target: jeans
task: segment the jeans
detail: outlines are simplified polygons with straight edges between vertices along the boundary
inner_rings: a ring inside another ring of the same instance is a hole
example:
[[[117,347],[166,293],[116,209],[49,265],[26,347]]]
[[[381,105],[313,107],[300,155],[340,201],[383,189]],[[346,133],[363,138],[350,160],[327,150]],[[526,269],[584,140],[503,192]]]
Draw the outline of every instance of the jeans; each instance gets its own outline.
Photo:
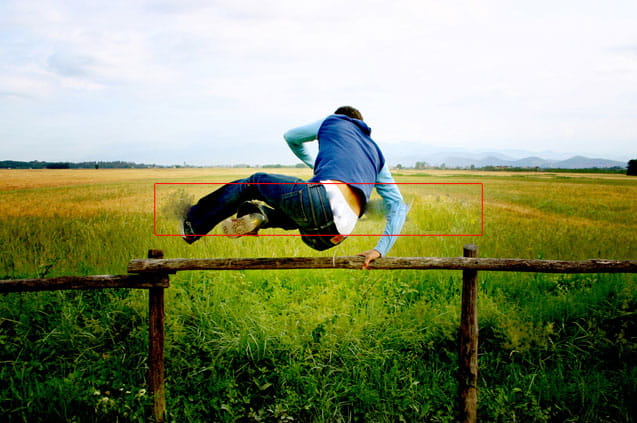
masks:
[[[259,200],[264,202],[270,207],[264,207],[263,211],[267,219],[262,228],[274,227],[289,230],[299,229],[304,242],[312,248],[321,251],[339,244],[345,238],[338,233],[324,186],[319,183],[308,183],[299,178],[289,176],[263,173],[255,173],[249,177],[226,184],[201,199],[189,211],[186,218],[190,223],[195,233],[200,235],[208,233],[219,223],[237,213],[242,204],[251,200]]]

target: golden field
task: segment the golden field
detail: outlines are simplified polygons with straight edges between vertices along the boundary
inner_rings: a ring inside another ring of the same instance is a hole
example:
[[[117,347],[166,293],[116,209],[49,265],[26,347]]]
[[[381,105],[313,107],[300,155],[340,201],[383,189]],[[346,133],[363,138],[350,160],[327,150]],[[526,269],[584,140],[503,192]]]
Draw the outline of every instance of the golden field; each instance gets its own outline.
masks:
[[[456,390],[456,341],[461,273],[452,271],[313,271],[181,272],[171,277],[171,287],[166,291],[167,333],[167,398],[170,421],[277,422],[429,421],[450,423],[455,421],[453,400]],[[479,413],[483,422],[630,422],[635,413],[637,278],[634,274],[566,275],[480,272],[479,302],[480,334]],[[263,257],[352,255],[375,246],[376,236],[353,236],[331,251],[315,252],[293,237],[206,237],[189,247],[177,236],[157,236],[154,232],[176,233],[178,219],[170,211],[173,199],[194,201],[215,187],[197,184],[229,182],[260,170],[309,177],[309,169],[215,169],[54,170],[0,170],[0,279],[93,274],[122,274],[131,259],[145,257],[148,249],[162,249],[167,257]],[[459,171],[394,171],[411,211],[402,233],[428,235],[453,232],[456,236],[400,236],[390,256],[460,256],[463,244],[477,243],[480,256],[558,259],[637,259],[637,178],[618,175]],[[147,296],[135,290],[9,294],[0,298],[0,414],[9,421],[146,421]],[[374,209],[357,225],[357,233],[379,233],[384,228],[382,216]],[[485,230],[481,236],[460,236],[482,229],[482,210]],[[480,196],[484,187],[484,210]]]

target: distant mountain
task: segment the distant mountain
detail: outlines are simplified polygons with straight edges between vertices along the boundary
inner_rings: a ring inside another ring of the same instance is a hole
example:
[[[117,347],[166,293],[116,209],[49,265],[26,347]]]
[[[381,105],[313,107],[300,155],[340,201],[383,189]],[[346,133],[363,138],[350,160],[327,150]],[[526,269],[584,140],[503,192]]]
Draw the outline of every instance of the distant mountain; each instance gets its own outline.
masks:
[[[530,157],[514,160],[510,160],[492,156],[481,158],[460,157],[454,156],[449,156],[439,160],[439,164],[431,163],[439,166],[443,164],[447,167],[451,168],[462,167],[485,167],[489,166],[504,167],[535,168],[583,169],[594,168],[609,168],[618,167],[622,168],[626,167],[626,163],[611,160],[595,158],[589,158],[581,156],[575,156],[565,160],[555,160],[545,159],[538,157]]]
[[[477,168],[492,166],[500,167],[537,168],[583,169],[598,168],[611,168],[616,167],[623,168],[627,167],[627,162],[598,158],[592,158],[576,155],[570,157],[561,153],[542,152],[541,157],[533,153],[521,151],[507,151],[506,154],[499,152],[442,151],[422,146],[404,144],[384,145],[385,155],[391,165],[401,164],[405,166],[414,166],[416,162],[425,162],[431,166],[444,166],[448,168],[467,168],[473,166]],[[404,153],[411,150],[409,154]]]
[[[628,164],[611,160],[596,158],[589,158],[581,156],[576,156],[569,159],[558,162],[557,168],[571,169],[586,168],[603,168],[618,167],[625,168]]]

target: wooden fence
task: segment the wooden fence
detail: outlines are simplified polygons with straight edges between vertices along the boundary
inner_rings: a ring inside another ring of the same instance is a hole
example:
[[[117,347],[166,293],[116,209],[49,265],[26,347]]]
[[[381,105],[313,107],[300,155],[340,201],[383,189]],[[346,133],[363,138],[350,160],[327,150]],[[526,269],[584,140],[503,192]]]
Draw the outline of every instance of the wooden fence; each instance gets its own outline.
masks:
[[[133,288],[149,289],[149,341],[148,378],[149,390],[153,396],[152,419],[158,423],[164,423],[166,416],[164,373],[164,348],[165,330],[164,289],[169,287],[169,276],[179,271],[199,270],[328,269],[362,269],[363,257],[292,257],[280,258],[164,259],[161,250],[150,250],[147,259],[132,260],[128,265],[128,275],[86,276],[79,277],[69,276],[55,278],[4,280],[0,281],[0,293],[71,289]],[[554,273],[637,273],[637,260],[592,260],[578,261],[478,258],[477,246],[469,244],[464,246],[463,257],[439,258],[414,257],[380,258],[370,264],[369,269],[463,270],[463,286],[459,336],[458,409],[460,421],[470,423],[477,422],[478,343],[477,286],[478,271],[500,271]]]

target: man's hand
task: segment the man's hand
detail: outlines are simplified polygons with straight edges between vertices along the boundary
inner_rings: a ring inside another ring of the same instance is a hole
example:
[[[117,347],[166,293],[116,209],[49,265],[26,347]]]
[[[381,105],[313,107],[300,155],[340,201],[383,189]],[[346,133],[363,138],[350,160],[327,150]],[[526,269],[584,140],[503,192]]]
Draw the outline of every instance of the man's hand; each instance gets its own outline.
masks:
[[[359,256],[365,257],[364,263],[363,264],[362,269],[368,269],[369,264],[373,261],[381,256],[380,252],[374,249],[357,254]]]

